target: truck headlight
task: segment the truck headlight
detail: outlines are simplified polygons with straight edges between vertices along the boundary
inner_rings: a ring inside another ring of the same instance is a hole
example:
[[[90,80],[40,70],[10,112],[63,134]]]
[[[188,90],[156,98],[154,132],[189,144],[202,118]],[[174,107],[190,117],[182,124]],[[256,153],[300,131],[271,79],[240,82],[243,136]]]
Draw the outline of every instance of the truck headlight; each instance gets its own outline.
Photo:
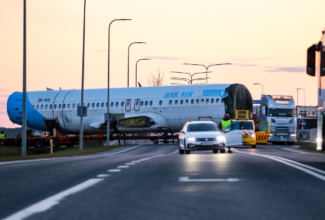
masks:
[[[194,142],[196,139],[193,137],[189,137],[188,140],[190,142]]]
[[[216,138],[218,142],[225,142],[225,137],[221,136],[219,136]]]
[[[296,136],[295,132],[294,134],[291,134],[291,137],[296,137]]]
[[[255,136],[255,134],[250,135],[251,138],[254,138]]]

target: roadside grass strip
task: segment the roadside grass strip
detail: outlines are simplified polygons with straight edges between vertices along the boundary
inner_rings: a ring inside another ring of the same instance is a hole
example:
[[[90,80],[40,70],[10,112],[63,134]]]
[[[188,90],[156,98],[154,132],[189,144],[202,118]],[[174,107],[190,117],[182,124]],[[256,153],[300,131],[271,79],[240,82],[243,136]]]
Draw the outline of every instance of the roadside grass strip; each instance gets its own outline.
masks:
[[[236,150],[235,151],[239,153],[245,154],[262,157],[270,159],[281,163],[299,170],[304,172],[317,178],[321,180],[325,181],[325,171],[318,169],[314,167],[309,166],[298,162],[287,159],[281,157],[273,156],[258,154],[249,153]]]
[[[50,197],[45,199],[26,208],[16,213],[5,218],[4,220],[18,220],[27,218],[37,213],[45,212],[46,211],[50,209],[54,206],[60,204],[61,201],[67,197],[73,194],[75,194],[88,188],[104,180],[102,179],[97,178],[95,179],[90,179],[84,182],[66,190]]]

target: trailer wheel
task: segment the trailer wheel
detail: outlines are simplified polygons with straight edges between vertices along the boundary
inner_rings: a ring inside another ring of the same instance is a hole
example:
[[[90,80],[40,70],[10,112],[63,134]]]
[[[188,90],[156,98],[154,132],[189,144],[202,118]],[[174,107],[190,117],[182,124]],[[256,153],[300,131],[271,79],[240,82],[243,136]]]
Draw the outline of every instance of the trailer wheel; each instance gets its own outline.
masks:
[[[58,139],[53,139],[53,148],[59,148],[60,146],[60,144]]]
[[[40,139],[36,139],[34,145],[35,148],[43,148],[45,145],[45,141],[44,140],[39,138]]]
[[[153,142],[154,144],[158,144],[158,140],[156,139],[154,139]]]

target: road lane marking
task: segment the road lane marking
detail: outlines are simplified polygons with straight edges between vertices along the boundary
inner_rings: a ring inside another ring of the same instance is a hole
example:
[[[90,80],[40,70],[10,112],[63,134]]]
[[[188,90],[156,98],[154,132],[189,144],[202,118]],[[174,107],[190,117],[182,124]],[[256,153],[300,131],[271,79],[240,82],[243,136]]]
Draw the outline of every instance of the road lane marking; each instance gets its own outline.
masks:
[[[241,181],[240,179],[236,178],[219,179],[191,179],[188,177],[179,177],[179,182],[236,182]]]
[[[311,154],[313,153],[299,151],[288,149],[275,146],[277,148],[284,150],[298,153],[305,154]]]
[[[177,150],[173,152],[168,154],[169,155],[177,153],[179,150]]]
[[[130,166],[119,166],[116,168],[128,168]]]
[[[60,204],[61,201],[65,198],[73,194],[77,193],[86,189],[102,181],[104,179],[100,179],[96,178],[97,179],[90,179],[84,182],[66,190],[50,197],[32,205],[12,215],[8,216],[5,220],[17,220],[24,219],[38,213],[44,212],[50,209],[54,206]]]
[[[124,165],[135,165],[135,163],[127,163]]]
[[[108,170],[108,172],[120,172],[122,170],[118,169],[112,169]]]
[[[265,155],[253,153],[249,153],[240,151],[237,150],[237,152],[250,155],[264,157],[269,159],[274,160],[289,166],[297,169],[315,177],[321,180],[325,181],[325,175],[320,175],[323,174],[325,174],[325,171],[309,166],[298,162],[286,159],[281,157]],[[320,172],[321,174],[319,174]]]
[[[191,159],[190,161],[200,162],[201,161],[203,162],[208,161],[230,161],[228,160],[218,160],[220,159],[212,160],[203,160]]]
[[[98,175],[97,176],[97,177],[102,178],[109,177],[111,175],[107,174],[100,174]]]
[[[108,145],[113,145],[114,142],[116,142],[116,140],[111,143]],[[107,144],[106,145],[107,147]]]

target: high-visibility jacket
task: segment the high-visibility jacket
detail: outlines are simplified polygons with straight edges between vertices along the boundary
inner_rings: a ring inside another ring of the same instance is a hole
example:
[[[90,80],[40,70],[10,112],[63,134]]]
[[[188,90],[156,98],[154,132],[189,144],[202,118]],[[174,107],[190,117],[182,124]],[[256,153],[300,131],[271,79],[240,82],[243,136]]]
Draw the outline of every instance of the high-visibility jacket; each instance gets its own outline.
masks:
[[[228,126],[231,124],[231,119],[227,120],[221,120],[221,122],[222,130],[223,130]]]
[[[5,138],[5,133],[1,134],[0,132],[0,141],[1,139],[4,140]]]

